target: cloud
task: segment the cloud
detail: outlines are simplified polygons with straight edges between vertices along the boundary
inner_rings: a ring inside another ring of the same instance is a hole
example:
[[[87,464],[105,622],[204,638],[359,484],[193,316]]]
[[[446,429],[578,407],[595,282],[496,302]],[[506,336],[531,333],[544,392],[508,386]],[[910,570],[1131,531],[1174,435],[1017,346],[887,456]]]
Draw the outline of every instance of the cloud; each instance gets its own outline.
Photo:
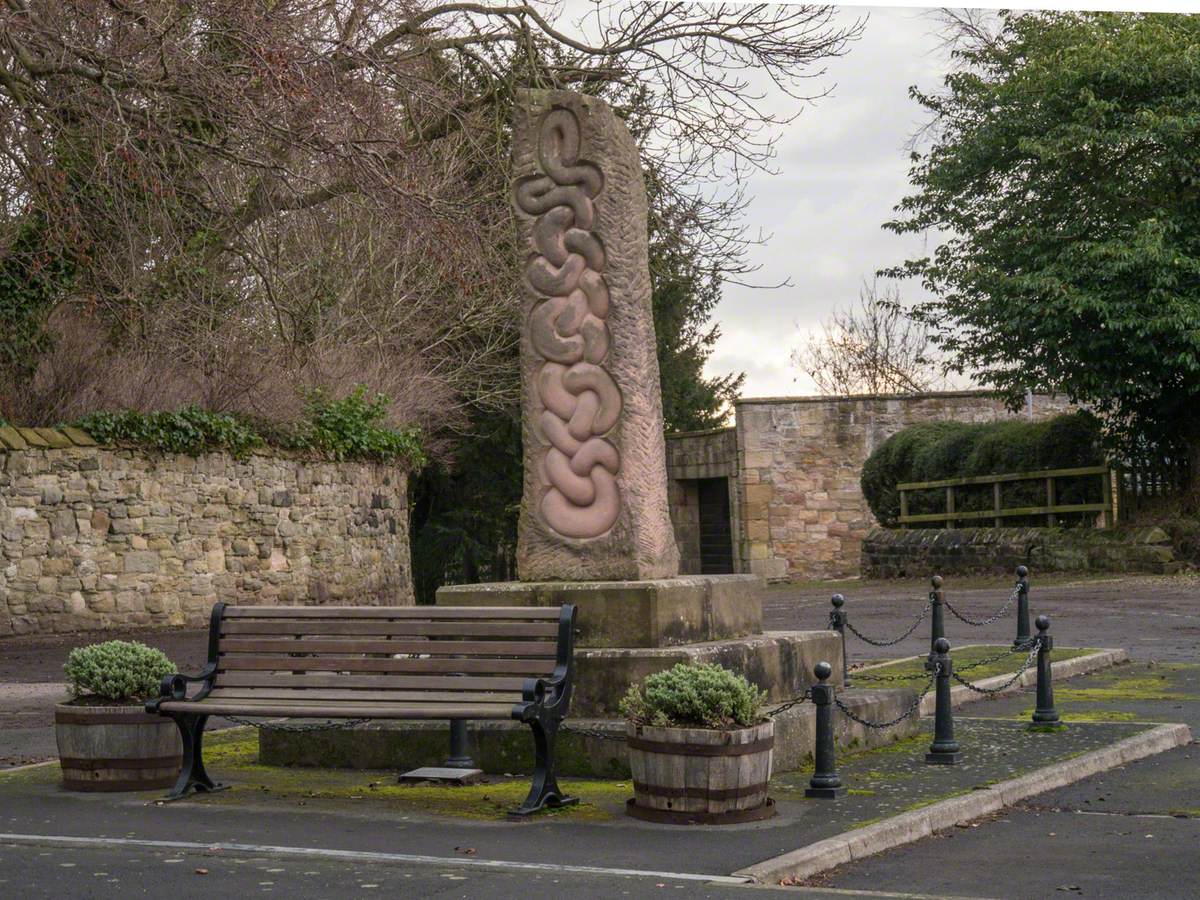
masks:
[[[922,111],[907,93],[913,83],[928,89],[939,84],[947,62],[933,29],[930,10],[844,7],[838,13],[847,23],[869,12],[863,36],[844,57],[830,62],[826,79],[833,92],[804,111],[779,139],[776,175],[760,174],[750,179],[746,224],[751,233],[766,232],[771,239],[751,252],[751,259],[762,267],[754,279],[763,285],[789,281],[790,287],[759,290],[728,284],[715,314],[723,333],[708,367],[710,373],[746,371],[745,397],[812,392],[813,384],[790,367],[790,350],[803,340],[795,325],[812,328],[857,296],[861,281],[879,269],[925,251],[921,236],[897,236],[881,228],[907,190],[907,141],[924,120]],[[906,301],[924,296],[918,284],[904,284],[901,290]],[[791,110],[780,96],[779,110]]]

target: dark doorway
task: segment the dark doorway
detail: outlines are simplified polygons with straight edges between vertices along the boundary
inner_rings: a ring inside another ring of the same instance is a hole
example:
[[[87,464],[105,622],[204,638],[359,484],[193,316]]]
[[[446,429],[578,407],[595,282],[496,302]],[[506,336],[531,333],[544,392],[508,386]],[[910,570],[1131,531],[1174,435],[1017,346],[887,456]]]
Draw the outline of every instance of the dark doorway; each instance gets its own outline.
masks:
[[[700,574],[724,574],[733,573],[733,563],[728,478],[698,479]]]

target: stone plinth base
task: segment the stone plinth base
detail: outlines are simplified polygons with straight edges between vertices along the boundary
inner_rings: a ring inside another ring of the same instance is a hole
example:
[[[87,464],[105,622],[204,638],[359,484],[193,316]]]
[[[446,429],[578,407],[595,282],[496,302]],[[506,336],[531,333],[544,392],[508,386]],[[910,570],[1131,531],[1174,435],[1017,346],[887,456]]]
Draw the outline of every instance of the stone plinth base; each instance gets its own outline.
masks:
[[[640,683],[647,676],[682,663],[696,664],[713,663],[741,674],[768,693],[768,702],[779,703],[799,695],[814,681],[813,668],[820,661],[828,661],[838,673],[842,668],[842,648],[837,633],[830,631],[770,632],[742,638],[667,647],[635,648],[589,648],[575,650],[576,678],[571,713],[586,718],[618,716],[620,701],[631,684]]]
[[[437,606],[556,606],[569,602],[579,607],[577,648],[619,647],[626,648],[664,647],[741,637],[761,633],[763,580],[757,575],[699,575],[640,581],[580,582],[507,582],[444,586],[437,591]]]
[[[441,764],[449,752],[449,727],[443,722],[381,721],[343,731],[297,733],[263,730],[259,731],[260,761],[268,765],[394,770]],[[557,750],[560,775],[627,779],[630,775],[625,742],[626,725],[621,719],[569,719],[559,736]],[[491,774],[526,774],[533,771],[533,744],[529,728],[516,722],[479,721],[471,723],[467,739],[471,757],[480,768]],[[803,703],[776,717],[773,772],[782,773],[811,769],[815,732],[815,711],[811,703]],[[913,702],[912,690],[850,690],[839,693],[840,699],[858,715],[872,721],[887,721],[897,716]],[[834,733],[839,746],[859,749],[884,745],[919,732],[920,724],[915,712],[899,724],[884,731],[868,730],[839,714]]]

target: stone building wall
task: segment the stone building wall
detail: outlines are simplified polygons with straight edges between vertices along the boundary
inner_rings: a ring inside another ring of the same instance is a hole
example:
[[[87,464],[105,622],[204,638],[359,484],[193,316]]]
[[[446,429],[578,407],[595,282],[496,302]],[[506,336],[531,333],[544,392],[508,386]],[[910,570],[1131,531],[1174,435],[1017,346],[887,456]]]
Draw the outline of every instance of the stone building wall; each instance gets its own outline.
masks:
[[[700,544],[699,479],[727,478],[730,495],[731,526],[733,535],[737,535],[737,517],[740,506],[737,477],[737,447],[734,427],[670,434],[666,442],[669,510],[680,555],[680,574],[697,574],[701,572]],[[741,571],[734,553],[735,572]]]
[[[1025,409],[1013,414],[997,396],[981,390],[917,395],[878,395],[831,398],[784,398],[742,399],[735,404],[742,502],[740,554],[748,571],[773,579],[843,577],[859,574],[861,542],[875,522],[860,490],[861,467],[872,451],[892,434],[912,424],[934,421],[981,423],[1028,416]],[[1033,417],[1044,418],[1072,409],[1064,397],[1033,396]]]
[[[15,448],[0,438],[0,635],[99,629],[126,625],[203,625],[214,602],[270,604],[412,604],[405,473],[378,464],[321,462],[258,453],[242,461],[218,452],[199,457],[77,445],[59,434],[58,446]]]

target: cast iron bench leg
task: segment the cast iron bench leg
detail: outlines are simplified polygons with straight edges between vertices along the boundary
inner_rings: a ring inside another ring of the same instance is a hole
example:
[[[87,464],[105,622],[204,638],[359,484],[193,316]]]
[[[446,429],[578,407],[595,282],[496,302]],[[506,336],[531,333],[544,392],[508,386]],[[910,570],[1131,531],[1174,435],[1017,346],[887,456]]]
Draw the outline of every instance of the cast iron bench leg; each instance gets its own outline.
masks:
[[[554,753],[559,721],[553,718],[545,720],[533,718],[528,723],[532,729],[535,743],[535,769],[529,794],[520,807],[509,812],[512,816],[526,816],[536,812],[547,806],[555,808],[577,804],[579,798],[566,796],[558,785],[556,777]]]
[[[174,800],[182,798],[191,790],[198,792],[209,792],[222,789],[221,785],[214,783],[206,773],[202,756],[202,746],[203,732],[209,716],[192,714],[180,714],[172,716],[179,729],[183,750],[182,766],[179,779],[167,799]]]

